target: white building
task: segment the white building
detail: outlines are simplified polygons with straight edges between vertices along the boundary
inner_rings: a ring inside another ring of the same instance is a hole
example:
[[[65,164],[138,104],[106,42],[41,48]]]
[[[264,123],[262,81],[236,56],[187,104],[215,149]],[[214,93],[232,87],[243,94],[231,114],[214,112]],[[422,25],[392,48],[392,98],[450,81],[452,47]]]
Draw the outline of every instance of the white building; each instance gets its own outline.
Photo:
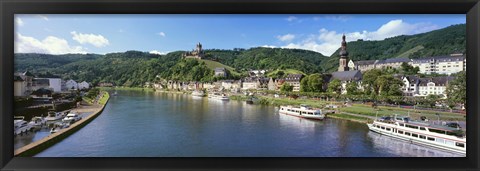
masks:
[[[412,63],[412,66],[417,67],[419,67],[419,73],[426,74],[438,73],[439,74],[445,74],[450,75],[461,71],[465,71],[466,67],[466,59],[464,55],[452,54],[454,55],[446,56],[440,56],[425,58],[418,59],[414,59]]]
[[[413,96],[417,94],[418,96],[419,92],[418,87],[421,79],[416,76],[404,76],[400,79],[402,80],[404,84],[402,88],[402,93],[403,91],[404,96]]]
[[[443,97],[444,98],[446,98],[446,88],[449,82],[453,80],[454,78],[455,77],[447,76],[443,76],[441,77],[425,78],[421,78],[418,87],[418,94],[413,95],[416,96],[422,96],[435,95],[439,95]]]
[[[84,89],[89,89],[90,88],[90,84],[88,82],[84,81],[78,84],[78,89],[81,89],[79,90]]]
[[[285,83],[287,83],[292,86],[293,86],[293,92],[299,92],[300,90],[300,85],[301,87],[300,83],[302,78],[304,77],[303,74],[290,74],[285,77]]]
[[[52,91],[53,89],[53,92],[61,92],[62,90],[62,80],[59,78],[47,78],[49,81],[49,87]]]
[[[76,81],[72,80],[68,80],[65,84],[66,88],[66,90],[77,90],[78,88],[78,83]]]

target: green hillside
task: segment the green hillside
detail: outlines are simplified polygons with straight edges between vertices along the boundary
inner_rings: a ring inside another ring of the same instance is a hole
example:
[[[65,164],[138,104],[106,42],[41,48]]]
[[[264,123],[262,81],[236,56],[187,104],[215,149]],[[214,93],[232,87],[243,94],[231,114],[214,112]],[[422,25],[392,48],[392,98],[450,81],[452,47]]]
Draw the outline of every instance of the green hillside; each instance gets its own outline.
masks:
[[[236,75],[240,75],[240,73],[236,72],[235,68],[233,68],[229,66],[223,64],[215,61],[202,59],[201,61],[205,62],[206,66],[211,69],[214,70],[216,68],[225,68],[231,72],[231,73]]]
[[[440,55],[445,55],[455,53],[466,53],[466,24],[457,24],[459,25],[454,25],[441,29],[425,33],[407,36],[403,35],[390,38],[380,41],[357,41],[349,42],[347,46],[350,59],[355,61],[364,60],[385,59],[399,57],[417,58]],[[338,49],[331,57],[331,59],[322,62],[322,67],[329,71],[333,71],[337,69],[339,56],[338,53],[340,49]]]

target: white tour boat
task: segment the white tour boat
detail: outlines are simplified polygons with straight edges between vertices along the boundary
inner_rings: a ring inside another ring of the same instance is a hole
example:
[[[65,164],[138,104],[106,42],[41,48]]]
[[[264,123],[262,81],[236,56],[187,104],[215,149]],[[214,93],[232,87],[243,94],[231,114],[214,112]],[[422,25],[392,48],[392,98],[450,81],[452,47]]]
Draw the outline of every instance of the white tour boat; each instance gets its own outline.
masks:
[[[223,94],[217,93],[212,93],[214,94],[209,94],[208,96],[209,98],[218,100],[227,101],[229,100],[229,98],[226,94],[222,93]]]
[[[300,108],[291,106],[280,106],[279,114],[280,113],[309,119],[316,119],[321,120],[325,118],[325,114],[319,109],[313,109],[306,105],[301,105]]]
[[[53,121],[58,120],[63,118],[64,114],[60,112],[56,112],[50,111],[49,113],[48,111],[48,116],[44,119],[47,121]]]
[[[74,113],[70,113],[63,119],[61,120],[64,122],[69,123],[73,123],[77,121],[82,119],[81,117]]]
[[[466,137],[464,133],[458,128],[454,128],[442,125],[437,125],[431,124],[427,122],[411,121],[409,117],[396,116],[391,118],[389,117],[375,120],[371,123],[367,124],[370,130],[381,134],[409,141],[414,144],[424,145],[462,154],[466,154]]]
[[[14,117],[14,136],[22,134],[32,130],[34,128],[26,121],[25,121],[23,116],[21,117]]]
[[[205,95],[206,94],[202,91],[200,90],[196,90],[192,92],[192,96],[200,97],[204,97]]]

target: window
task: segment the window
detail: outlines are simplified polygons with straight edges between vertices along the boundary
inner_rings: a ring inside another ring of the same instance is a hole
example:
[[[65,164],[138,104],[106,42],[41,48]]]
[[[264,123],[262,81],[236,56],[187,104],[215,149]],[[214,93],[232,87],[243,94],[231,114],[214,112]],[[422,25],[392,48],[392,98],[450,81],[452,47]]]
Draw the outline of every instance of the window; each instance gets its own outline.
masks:
[[[465,144],[456,142],[455,145],[458,147],[464,148],[465,146]]]
[[[429,137],[427,137],[427,140],[434,141],[435,141],[435,138]]]
[[[444,142],[445,140],[441,138],[440,138],[436,138],[436,142],[444,144],[442,143],[446,143]]]
[[[418,129],[418,126],[408,125],[405,126],[407,127],[415,129]]]
[[[403,131],[398,130],[399,135],[400,134],[403,134]]]
[[[391,131],[391,128],[386,128],[387,131]]]
[[[375,127],[380,128],[380,126],[378,125]]]
[[[413,137],[418,137],[418,134],[412,134]]]
[[[420,127],[420,130],[426,130],[425,127]]]
[[[419,138],[424,139],[426,139],[426,136],[422,135],[419,135]]]
[[[408,132],[405,132],[405,136],[406,135],[410,136],[412,134]]]
[[[381,129],[385,129],[386,128],[382,126]]]

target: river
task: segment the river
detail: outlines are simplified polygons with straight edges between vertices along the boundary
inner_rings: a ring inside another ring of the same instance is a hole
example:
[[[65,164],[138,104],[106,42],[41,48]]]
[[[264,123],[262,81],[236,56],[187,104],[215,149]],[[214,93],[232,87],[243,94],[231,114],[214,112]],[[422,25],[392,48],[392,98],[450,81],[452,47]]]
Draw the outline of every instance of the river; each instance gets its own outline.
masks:
[[[36,155],[35,157],[456,157],[454,154],[412,144],[394,139],[369,131],[365,124],[343,120],[328,118],[323,121],[308,120],[278,113],[278,107],[262,105],[249,105],[244,102],[231,100],[226,102],[180,94],[172,94],[156,92],[130,91],[118,91],[118,96],[112,96],[108,104],[100,115],[85,127],[58,143]]]

